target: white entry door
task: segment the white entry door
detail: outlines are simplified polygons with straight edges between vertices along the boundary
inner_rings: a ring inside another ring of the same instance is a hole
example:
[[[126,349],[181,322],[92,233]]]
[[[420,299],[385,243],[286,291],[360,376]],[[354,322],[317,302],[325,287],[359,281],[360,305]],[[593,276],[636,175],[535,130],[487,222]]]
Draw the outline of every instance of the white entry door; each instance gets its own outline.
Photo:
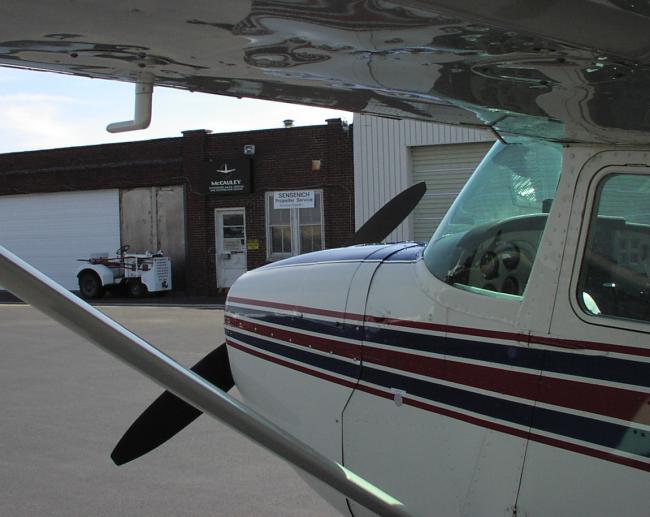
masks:
[[[247,256],[245,214],[245,209],[215,209],[217,288],[230,288],[237,278],[247,271]]]

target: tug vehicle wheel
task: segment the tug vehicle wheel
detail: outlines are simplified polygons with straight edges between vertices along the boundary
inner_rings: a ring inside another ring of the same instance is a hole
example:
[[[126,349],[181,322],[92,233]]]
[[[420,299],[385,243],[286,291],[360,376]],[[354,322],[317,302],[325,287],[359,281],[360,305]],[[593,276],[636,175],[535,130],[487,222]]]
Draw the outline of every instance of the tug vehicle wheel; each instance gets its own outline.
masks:
[[[132,281],[127,284],[127,292],[129,296],[135,298],[139,298],[145,296],[147,292],[147,287],[141,282],[138,280],[136,281]]]
[[[80,274],[78,278],[79,282],[79,288],[81,296],[85,299],[95,299],[101,297],[104,293],[104,289],[97,274],[91,271],[85,271]]]

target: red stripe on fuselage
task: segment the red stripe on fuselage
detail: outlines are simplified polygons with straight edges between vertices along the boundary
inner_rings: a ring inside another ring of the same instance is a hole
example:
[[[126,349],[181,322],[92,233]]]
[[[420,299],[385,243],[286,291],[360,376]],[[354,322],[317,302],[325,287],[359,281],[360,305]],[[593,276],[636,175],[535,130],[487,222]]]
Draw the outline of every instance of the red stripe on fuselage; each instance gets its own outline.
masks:
[[[262,352],[254,348],[238,344],[231,339],[226,338],[227,345],[262,359],[309,375],[354,389],[358,383],[349,381],[315,370],[296,364]]]
[[[591,350],[645,357],[650,357],[650,348],[614,344],[561,338],[546,336],[529,336],[525,333],[505,332],[416,321],[357,314],[296,305],[237,297],[229,297],[226,303],[231,302],[293,311],[345,320],[361,321],[398,327],[415,328],[437,332],[504,340],[545,345],[574,351]]]
[[[256,322],[245,321],[235,317],[229,316],[225,316],[225,323],[234,327],[240,329],[255,333],[261,336],[278,339],[297,346],[334,354],[343,357],[360,360],[361,356],[361,343],[354,345],[328,338],[319,337],[300,333],[292,330],[280,329],[276,327],[272,327]]]
[[[405,373],[409,373],[474,388],[569,409],[591,413],[641,424],[650,425],[649,394],[627,389],[606,386],[573,380],[553,378],[534,373],[520,372],[506,369],[498,365],[490,366],[471,364],[449,358],[439,358],[399,351],[377,348],[365,343],[362,348],[358,345],[301,333],[293,330],[281,329],[247,321],[231,316],[226,316],[226,324],[263,336],[278,339],[296,346],[334,354],[343,357],[363,360],[364,364],[384,366]]]
[[[229,296],[227,300],[227,304],[231,302],[270,308],[306,313],[321,316],[329,317],[337,319],[350,319],[358,321],[363,321],[363,316],[361,315],[350,313],[346,313],[324,309],[309,307],[304,307],[291,304],[287,304],[275,302],[250,299],[246,298],[234,297]]]
[[[564,441],[560,439],[540,435],[536,433],[515,428],[496,422],[489,421],[446,408],[416,400],[403,396],[401,403],[414,407],[445,416],[481,427],[493,430],[577,453],[594,457],[648,472],[650,472],[650,464],[585,446]],[[355,383],[295,364],[261,352],[255,349],[235,343],[230,339],[226,339],[227,344],[243,352],[268,361],[300,372],[309,375],[353,389],[357,389],[382,398],[390,400],[394,399],[394,394],[361,384]]]
[[[363,352],[363,363],[370,363],[488,391],[570,409],[621,419],[627,421],[650,425],[650,413],[648,409],[649,394],[628,389],[617,388],[573,380],[553,378],[534,373],[519,372],[499,367],[470,364],[450,358],[440,359],[414,354],[374,348],[364,343]]]

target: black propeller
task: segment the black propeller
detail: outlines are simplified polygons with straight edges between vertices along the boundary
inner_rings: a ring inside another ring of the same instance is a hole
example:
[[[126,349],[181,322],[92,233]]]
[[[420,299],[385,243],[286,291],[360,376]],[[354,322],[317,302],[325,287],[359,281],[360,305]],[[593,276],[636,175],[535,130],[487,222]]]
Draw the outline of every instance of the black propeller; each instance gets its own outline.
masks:
[[[116,446],[111,455],[112,460],[119,466],[147,453],[164,443],[200,416],[202,412],[166,390],[138,418],[125,433]],[[362,226],[353,236],[351,244],[368,244],[382,241],[410,214],[426,192],[426,183],[420,182],[403,191],[387,203]],[[190,369],[224,391],[230,390],[234,385],[229,363],[225,342],[205,357]]]
[[[360,228],[355,233],[350,244],[364,244],[381,242],[411,213],[424,195],[426,191],[426,186],[425,182],[420,182],[409,187],[393,198],[378,211]]]
[[[121,438],[111,454],[112,459],[116,465],[122,465],[147,453],[164,443],[200,416],[203,413],[167,390],[141,414]],[[193,366],[191,370],[224,391],[230,390],[234,385],[229,363],[226,345],[223,343]]]

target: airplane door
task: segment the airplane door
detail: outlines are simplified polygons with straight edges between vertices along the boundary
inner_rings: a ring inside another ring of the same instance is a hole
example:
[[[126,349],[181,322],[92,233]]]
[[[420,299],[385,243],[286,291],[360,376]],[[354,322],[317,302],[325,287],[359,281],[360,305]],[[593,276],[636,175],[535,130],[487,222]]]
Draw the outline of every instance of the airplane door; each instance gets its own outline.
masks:
[[[393,261],[388,259],[374,273],[366,302],[362,368],[360,380],[343,413],[343,453],[345,465],[400,500],[409,500],[408,509],[416,515],[512,515],[526,450],[526,436],[532,412],[532,404],[523,404],[511,392],[517,389],[518,373],[503,366],[508,356],[519,357],[519,368],[527,367],[526,334],[516,333],[517,302],[480,296],[453,288],[435,279],[421,261]],[[351,501],[350,506],[355,517],[373,514]],[[520,381],[533,389],[538,370]],[[434,300],[428,293],[443,293]],[[439,304],[440,299],[448,300],[448,305]]]
[[[217,281],[217,288],[228,288],[242,275],[247,271],[247,257],[246,236],[245,209],[216,209],[215,214]]]
[[[628,151],[599,153],[584,165],[577,179],[558,284],[558,293],[549,334],[539,332],[531,335],[531,345],[545,350],[545,368],[541,379],[538,406],[535,410],[518,503],[518,507],[526,514],[566,516],[579,512],[591,516],[646,516],[650,488],[650,211],[650,167],[624,165],[648,163],[648,153]]]

